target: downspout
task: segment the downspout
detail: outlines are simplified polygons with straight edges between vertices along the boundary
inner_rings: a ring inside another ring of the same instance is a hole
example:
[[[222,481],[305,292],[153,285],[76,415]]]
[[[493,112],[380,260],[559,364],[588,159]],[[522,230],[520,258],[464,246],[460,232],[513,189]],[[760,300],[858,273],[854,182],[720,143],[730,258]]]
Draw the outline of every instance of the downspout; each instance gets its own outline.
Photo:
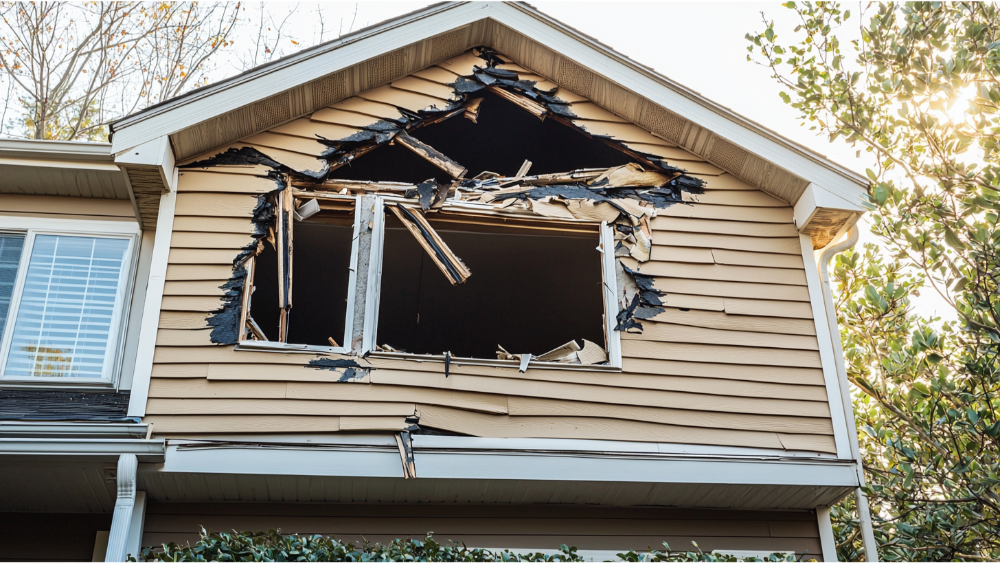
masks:
[[[852,456],[856,462],[855,466],[860,486],[855,489],[856,504],[858,510],[866,561],[878,561],[877,545],[874,537],[870,511],[867,498],[862,488],[866,483],[861,458],[856,425],[844,358],[837,321],[836,311],[832,296],[832,289],[828,275],[829,261],[835,255],[855,245],[858,241],[860,232],[855,224],[849,231],[845,240],[828,246],[820,251],[819,261],[819,271],[830,336],[833,347],[845,418],[849,422],[847,426]]]

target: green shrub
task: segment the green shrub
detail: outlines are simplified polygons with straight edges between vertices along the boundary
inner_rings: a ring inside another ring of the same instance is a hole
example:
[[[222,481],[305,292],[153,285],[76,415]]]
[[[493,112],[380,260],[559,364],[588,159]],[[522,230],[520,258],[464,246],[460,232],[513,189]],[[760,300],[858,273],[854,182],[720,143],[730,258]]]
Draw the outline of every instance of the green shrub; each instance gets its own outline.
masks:
[[[397,539],[386,545],[368,542],[358,545],[319,535],[303,536],[282,534],[278,528],[263,532],[211,533],[202,526],[199,540],[193,545],[179,546],[172,542],[157,548],[143,548],[139,561],[372,561],[439,561],[448,562],[471,561],[516,561],[549,562],[584,561],[577,553],[577,548],[561,545],[558,553],[549,555],[541,553],[514,553],[508,550],[494,551],[478,548],[473,550],[458,542],[450,541],[445,545],[439,544],[429,532],[424,540]],[[647,553],[638,553],[632,550],[617,555],[624,561],[736,561],[736,557],[703,553],[694,543],[695,551],[673,553],[665,542],[666,552],[651,550]],[[767,561],[794,561],[773,553]],[[746,561],[761,561],[749,557]]]

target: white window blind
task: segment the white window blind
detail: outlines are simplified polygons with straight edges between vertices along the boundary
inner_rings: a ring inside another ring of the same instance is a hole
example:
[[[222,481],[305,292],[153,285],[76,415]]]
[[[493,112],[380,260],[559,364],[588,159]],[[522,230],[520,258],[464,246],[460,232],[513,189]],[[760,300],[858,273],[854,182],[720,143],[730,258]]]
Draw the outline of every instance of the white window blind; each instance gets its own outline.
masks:
[[[109,371],[106,364],[112,359],[117,320],[117,305],[129,241],[125,239],[37,234],[31,246],[29,263],[19,301],[4,372],[4,377],[42,377],[103,378]]]
[[[16,280],[25,237],[19,234],[0,234],[0,341],[2,341],[7,317],[9,312],[12,296]]]

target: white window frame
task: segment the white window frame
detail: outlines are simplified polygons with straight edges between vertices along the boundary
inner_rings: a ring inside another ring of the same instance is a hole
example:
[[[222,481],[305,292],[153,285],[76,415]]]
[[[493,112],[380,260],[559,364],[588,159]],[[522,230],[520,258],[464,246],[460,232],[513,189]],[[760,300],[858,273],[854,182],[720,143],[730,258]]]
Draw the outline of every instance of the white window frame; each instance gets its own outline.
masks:
[[[583,365],[554,362],[530,361],[530,369],[548,369],[621,372],[622,368],[621,339],[620,332],[615,330],[620,309],[617,297],[617,280],[614,233],[614,226],[602,221],[600,226],[598,250],[601,254],[602,271],[604,290],[604,310],[608,365]],[[380,351],[376,349],[379,308],[381,288],[385,216],[385,203],[391,201],[407,202],[397,197],[381,196],[382,205],[377,206],[374,217],[362,348],[361,355],[393,359],[406,359],[420,361],[445,362],[444,356],[439,354],[416,354]],[[491,206],[467,202],[447,201],[443,207],[458,212],[502,217],[511,215],[496,213]],[[498,367],[519,368],[520,362],[513,360],[508,360],[455,357],[451,360],[467,365],[482,365]],[[524,217],[541,221],[566,222],[532,215]]]
[[[3,226],[0,231],[6,234],[22,234],[25,238],[4,331],[0,346],[0,387],[29,387],[48,388],[55,387],[79,389],[116,389],[120,381],[124,356],[126,327],[135,279],[141,227],[135,221],[69,220],[14,216],[2,216]],[[45,235],[124,239],[128,241],[117,289],[108,347],[101,378],[76,378],[24,376],[16,377],[7,376],[1,371],[5,369],[35,238],[38,234]]]
[[[351,352],[351,343],[356,293],[356,278],[359,256],[359,236],[362,228],[358,206],[360,199],[355,196],[340,196],[324,195],[324,199],[341,199],[354,201],[352,242],[348,288],[347,305],[343,338],[339,347],[301,344],[290,342],[264,341],[241,338],[236,345],[236,350],[317,353],[347,354]],[[247,276],[247,281],[244,285],[245,306],[241,312],[240,327],[240,335],[245,335],[244,327],[250,315],[253,287],[250,286],[251,276]],[[291,313],[294,315],[294,301]],[[249,267],[256,268],[255,262]],[[253,275],[254,279],[257,274],[255,269]],[[297,221],[290,216],[289,220]]]

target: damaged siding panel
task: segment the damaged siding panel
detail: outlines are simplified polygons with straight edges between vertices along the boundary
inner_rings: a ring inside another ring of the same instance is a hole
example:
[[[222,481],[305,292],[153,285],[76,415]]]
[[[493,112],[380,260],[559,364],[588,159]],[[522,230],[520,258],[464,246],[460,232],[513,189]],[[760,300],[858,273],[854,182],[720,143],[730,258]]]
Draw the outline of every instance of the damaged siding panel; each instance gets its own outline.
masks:
[[[821,401],[826,397],[823,385],[814,385],[810,382],[791,388],[779,383],[773,383],[768,380],[756,381],[745,381],[718,379],[707,377],[691,377],[659,375],[618,374],[611,382],[605,374],[543,369],[520,371],[516,369],[488,368],[481,366],[458,366],[449,371],[449,379],[453,373],[473,376],[573,384],[634,389],[642,389],[739,397],[771,398],[778,396],[794,399]],[[437,369],[419,370],[425,373],[443,373],[439,365]],[[511,397],[517,396],[516,390],[509,393]],[[407,366],[400,366],[402,372]]]

